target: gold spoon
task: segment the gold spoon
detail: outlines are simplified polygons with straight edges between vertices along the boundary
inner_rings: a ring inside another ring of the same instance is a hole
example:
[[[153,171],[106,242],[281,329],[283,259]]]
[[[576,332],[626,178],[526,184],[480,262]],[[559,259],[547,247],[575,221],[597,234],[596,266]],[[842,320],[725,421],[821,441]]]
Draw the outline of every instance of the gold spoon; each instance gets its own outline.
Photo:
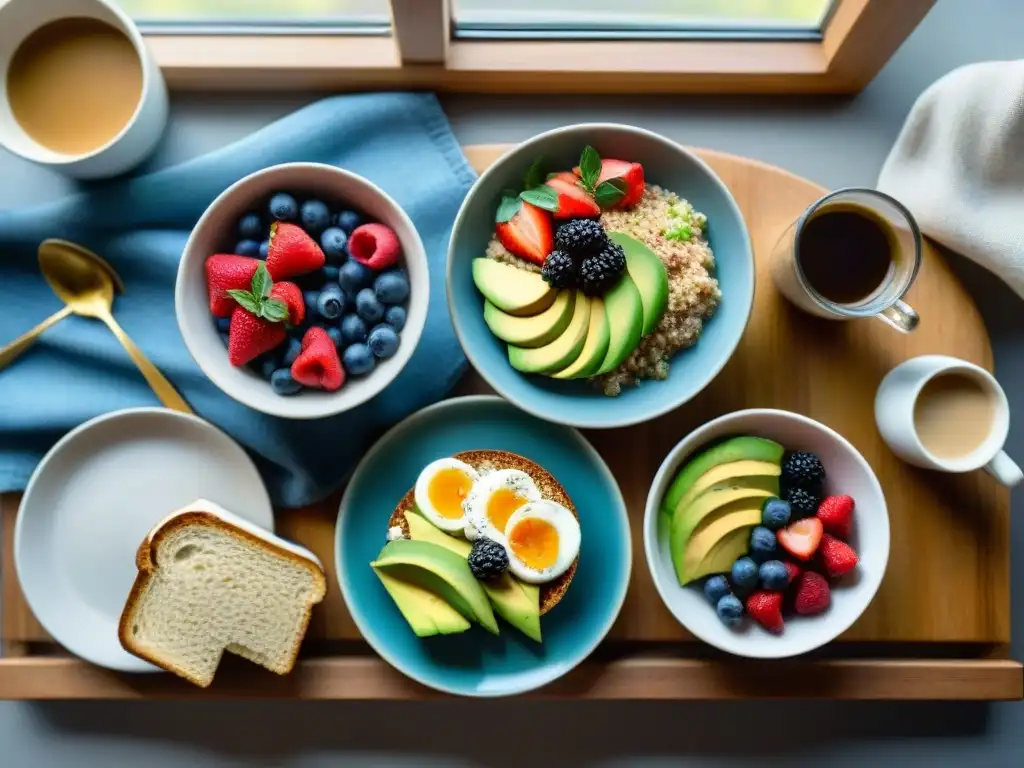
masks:
[[[111,270],[103,267],[100,258],[83,247],[66,241],[52,239],[45,241],[40,247],[38,255],[40,267],[44,277],[57,296],[66,303],[75,314],[99,319],[105,323],[121,343],[163,405],[172,410],[192,414],[192,410],[170,383],[123,331],[111,314],[115,283]]]
[[[40,335],[58,322],[69,316],[73,311],[69,305],[65,305],[62,309],[52,315],[27,332],[4,347],[0,351],[0,370],[5,367],[35,343]],[[86,249],[66,241],[54,240],[46,240],[40,247],[40,251],[49,244],[58,243],[77,250],[83,258],[95,261],[95,266],[106,271],[110,275],[115,290],[119,293],[123,293],[125,289],[120,277],[109,263],[97,255]]]

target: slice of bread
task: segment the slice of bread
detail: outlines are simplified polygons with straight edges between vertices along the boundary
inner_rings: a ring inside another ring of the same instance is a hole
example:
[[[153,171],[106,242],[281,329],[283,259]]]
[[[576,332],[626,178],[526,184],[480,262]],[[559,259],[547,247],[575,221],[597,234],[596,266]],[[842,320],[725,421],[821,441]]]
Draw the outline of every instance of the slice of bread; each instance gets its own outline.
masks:
[[[479,450],[457,453],[452,457],[468,464],[478,470],[489,471],[505,469],[518,469],[531,476],[544,498],[555,502],[567,508],[578,518],[578,512],[564,489],[547,470],[530,460],[510,452],[494,450]],[[540,586],[540,612],[543,616],[559,603],[567,591],[576,571],[579,559],[578,554],[570,566],[559,578]],[[401,500],[389,519],[388,527],[400,527],[404,537],[409,538],[409,529],[405,517],[406,512],[414,513],[416,508],[413,488]]]
[[[208,501],[200,499],[170,515],[152,530],[136,552],[138,573],[119,623],[119,641],[127,651],[205,688],[212,680],[224,651],[232,652],[281,675],[292,670],[311,617],[312,606],[324,598],[327,583],[320,562],[310,551],[279,538]]]

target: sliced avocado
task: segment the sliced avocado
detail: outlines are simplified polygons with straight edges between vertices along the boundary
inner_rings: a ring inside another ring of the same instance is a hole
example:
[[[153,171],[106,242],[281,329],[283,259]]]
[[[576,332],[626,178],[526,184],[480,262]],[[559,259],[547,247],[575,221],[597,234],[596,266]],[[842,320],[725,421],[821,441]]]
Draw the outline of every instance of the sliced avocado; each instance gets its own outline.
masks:
[[[680,584],[684,585],[696,578],[700,566],[716,544],[720,543],[725,536],[743,527],[751,528],[761,522],[761,500],[757,498],[746,498],[737,500],[720,508],[701,522],[687,543],[684,554]]]
[[[563,379],[584,378],[593,374],[599,368],[603,361],[607,351],[610,339],[610,330],[603,300],[599,296],[591,299],[590,319],[584,346],[576,360],[566,368],[551,374],[555,378]]]
[[[710,469],[698,478],[675,506],[686,507],[703,492],[709,488],[736,478],[757,476],[776,477],[781,476],[781,465],[777,463],[753,460],[741,460],[718,465]]]
[[[472,261],[472,274],[475,285],[489,302],[502,311],[515,316],[531,316],[543,312],[554,302],[557,291],[544,280],[539,273],[532,272],[488,258],[477,258]]]
[[[453,537],[442,531],[420,514],[407,512],[404,516],[408,526],[410,538],[417,541],[424,541],[444,547],[464,558],[468,558],[472,548],[471,543],[465,539]]]
[[[572,320],[562,334],[550,343],[538,348],[525,348],[509,344],[508,352],[509,360],[513,368],[524,373],[545,373],[562,369],[577,359],[585,345],[590,315],[590,299],[581,292],[577,292]]]
[[[474,577],[465,558],[440,545],[408,539],[400,539],[387,543],[372,566],[436,593],[468,619],[476,621],[493,634],[499,634],[499,629],[487,597],[480,583]]]
[[[485,300],[483,316],[486,323],[495,336],[511,344],[522,347],[541,347],[555,340],[565,331],[573,316],[576,291],[560,291],[551,306],[539,314],[527,317],[518,317],[505,313],[489,302]]]
[[[715,544],[707,555],[693,571],[691,575],[694,580],[709,575],[719,573],[729,573],[734,562],[748,552],[750,534],[754,526],[743,526],[724,536],[719,543]]]
[[[741,460],[755,460],[781,464],[784,448],[780,444],[764,438],[748,436],[740,436],[727,439],[703,451],[689,460],[677,475],[665,496],[662,503],[663,510],[671,513],[695,481],[710,469],[718,465]]]
[[[376,567],[374,571],[417,636],[426,637],[441,634],[455,634],[469,629],[470,622],[436,594],[415,584],[398,578]]]
[[[610,338],[608,350],[600,367],[594,375],[604,374],[615,369],[625,361],[638,345],[642,337],[643,319],[643,309],[640,293],[627,272],[624,272],[618,283],[607,292],[603,298],[609,321]]]
[[[643,243],[623,233],[612,232],[608,234],[609,239],[621,246],[625,253],[628,273],[640,293],[643,311],[643,320],[642,335],[646,336],[656,328],[667,308],[669,285],[666,267],[659,257]]]

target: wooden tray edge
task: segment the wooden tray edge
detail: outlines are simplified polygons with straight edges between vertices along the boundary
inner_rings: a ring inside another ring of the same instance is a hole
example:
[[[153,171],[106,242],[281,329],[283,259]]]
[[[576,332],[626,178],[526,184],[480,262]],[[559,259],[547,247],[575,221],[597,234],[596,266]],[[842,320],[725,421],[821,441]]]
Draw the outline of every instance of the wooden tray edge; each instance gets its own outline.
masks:
[[[1006,659],[955,660],[945,659],[846,660],[758,662],[629,658],[605,663],[587,662],[562,679],[534,693],[529,698],[608,700],[719,700],[750,699],[941,700],[1021,700],[1024,696],[1024,667],[1017,661]],[[438,698],[444,696],[411,681],[379,659],[363,657],[330,658],[301,661],[290,676],[278,677],[233,660],[225,664],[212,688],[203,690],[169,675],[133,675],[114,673],[73,658],[0,658],[0,699],[42,700],[63,699],[133,699],[264,698],[304,700],[408,700]]]

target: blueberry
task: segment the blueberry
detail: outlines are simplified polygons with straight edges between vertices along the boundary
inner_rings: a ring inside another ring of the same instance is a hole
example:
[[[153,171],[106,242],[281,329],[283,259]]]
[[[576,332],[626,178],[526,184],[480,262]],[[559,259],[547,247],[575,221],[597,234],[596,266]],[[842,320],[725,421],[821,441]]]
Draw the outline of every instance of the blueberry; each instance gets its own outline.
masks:
[[[716,608],[716,612],[720,620],[728,626],[733,627],[737,626],[740,622],[742,618],[744,610],[742,602],[735,596],[730,593],[721,597],[717,603]]]
[[[369,348],[366,344],[358,343],[350,345],[346,348],[343,354],[343,363],[346,371],[352,375],[361,375],[369,373],[375,366],[375,359]]]
[[[356,343],[365,342],[368,336],[367,327],[362,318],[355,314],[348,314],[342,320],[340,327],[343,341],[346,345]]]
[[[215,320],[215,324],[219,332],[225,334],[229,333],[231,317],[222,318],[218,316]]]
[[[407,317],[406,309],[401,306],[392,306],[387,309],[385,316],[385,322],[393,328],[396,332],[400,332],[404,328]]]
[[[259,359],[258,371],[264,379],[270,380],[274,372],[281,367],[281,361],[278,355],[271,353]]]
[[[319,295],[316,306],[319,317],[328,320],[334,320],[340,318],[344,310],[347,298],[341,288],[337,283],[330,282],[325,284]]]
[[[706,597],[713,605],[718,603],[720,599],[726,595],[731,594],[731,589],[727,578],[723,575],[719,574],[710,577],[705,581],[703,590]]]
[[[293,337],[288,340],[282,360],[282,364],[286,366],[291,366],[301,353],[301,339]]]
[[[259,247],[259,258],[266,260],[269,252],[269,240],[264,240]]]
[[[297,201],[292,195],[285,193],[277,193],[271,197],[268,208],[271,218],[281,221],[293,221],[297,219],[299,214],[299,209]]]
[[[360,317],[369,323],[375,324],[383,318],[385,312],[385,308],[377,298],[373,290],[369,288],[363,288],[356,296],[356,310]]]
[[[766,527],[772,530],[778,530],[784,527],[789,523],[791,516],[791,508],[789,503],[778,498],[772,497],[765,501],[762,510],[762,524]]]
[[[372,276],[372,272],[369,268],[351,258],[340,267],[338,282],[342,288],[350,293],[354,293],[359,290],[367,284]]]
[[[256,213],[249,213],[242,217],[239,223],[239,236],[243,239],[249,239],[258,241],[264,238],[265,232],[261,217]]]
[[[343,230],[347,234],[352,234],[350,233],[363,222],[362,217],[354,211],[346,210],[338,213],[334,220],[335,225]]]
[[[378,299],[385,304],[392,305],[400,304],[408,298],[410,290],[408,279],[403,275],[396,272],[384,272],[378,276],[374,283],[374,290]]]
[[[749,589],[756,586],[759,576],[758,566],[751,558],[746,556],[738,559],[733,564],[730,575],[731,582],[736,589]]]
[[[325,281],[337,282],[340,270],[337,266],[328,265],[321,268],[321,273]]]
[[[270,379],[271,387],[276,394],[286,396],[297,394],[302,389],[302,385],[292,377],[291,371],[287,368],[282,368],[273,372]]]
[[[237,255],[249,257],[258,257],[260,250],[260,244],[258,240],[246,239],[248,240],[239,241],[235,247],[235,252]]]
[[[399,336],[391,326],[384,324],[375,326],[371,331],[368,340],[368,345],[375,356],[380,359],[387,359],[393,356],[397,351],[399,344]]]
[[[320,237],[320,243],[328,263],[338,265],[342,264],[348,257],[346,249],[348,237],[344,230],[338,227],[329,227],[323,231]]]
[[[317,200],[308,200],[301,205],[300,212],[300,220],[303,227],[311,236],[316,237],[329,226],[331,217],[327,205],[321,201]]]
[[[769,560],[761,564],[759,571],[759,576],[762,584],[765,589],[774,590],[783,590],[787,585],[789,577],[788,571],[783,563],[778,560]]]
[[[758,562],[764,562],[771,559],[776,555],[777,549],[777,541],[775,533],[771,530],[763,526],[758,526],[753,529],[750,538],[750,556]]]

